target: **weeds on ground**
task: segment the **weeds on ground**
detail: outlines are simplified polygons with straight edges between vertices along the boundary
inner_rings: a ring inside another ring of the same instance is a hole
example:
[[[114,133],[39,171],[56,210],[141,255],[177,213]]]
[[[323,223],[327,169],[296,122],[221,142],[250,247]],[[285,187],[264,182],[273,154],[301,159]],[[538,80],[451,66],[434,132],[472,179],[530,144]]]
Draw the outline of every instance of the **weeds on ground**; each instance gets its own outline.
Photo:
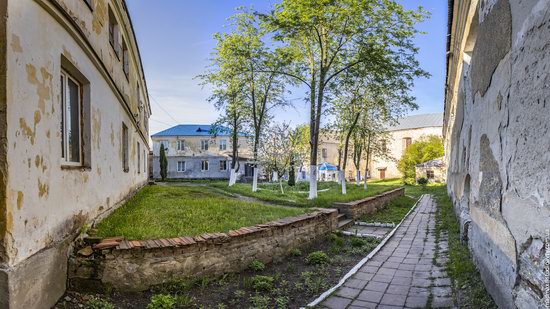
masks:
[[[459,292],[460,307],[477,308],[498,308],[486,290],[480,275],[472,261],[468,247],[461,242],[459,225],[450,200],[447,195],[446,187],[442,186],[440,187],[428,187],[429,193],[433,194],[437,201],[438,207],[436,213],[436,241],[440,237],[443,232],[447,232],[448,240],[448,260],[445,266],[448,274],[452,280],[454,293]]]

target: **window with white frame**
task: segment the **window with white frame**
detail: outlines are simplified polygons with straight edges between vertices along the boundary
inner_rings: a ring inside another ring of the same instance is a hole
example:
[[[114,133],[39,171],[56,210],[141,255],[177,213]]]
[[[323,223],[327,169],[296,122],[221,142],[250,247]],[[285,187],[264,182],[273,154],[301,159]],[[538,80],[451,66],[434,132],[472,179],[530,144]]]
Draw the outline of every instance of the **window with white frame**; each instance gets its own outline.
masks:
[[[221,151],[225,151],[227,148],[227,140],[220,140],[219,143],[219,150]]]
[[[209,162],[207,160],[203,160],[201,163],[201,171],[208,171],[209,169]]]
[[[178,161],[177,164],[177,171],[180,172],[184,172],[186,169],[186,162],[184,161]]]
[[[159,149],[160,151],[160,147],[164,147],[165,152],[168,152],[169,148],[169,142],[165,140],[161,140],[160,142],[159,140]]]
[[[119,26],[115,16],[114,13],[110,7],[109,10],[109,41],[114,50],[117,57],[120,57],[120,52],[119,31]]]
[[[81,120],[82,99],[81,90],[81,86],[79,82],[64,71],[62,71],[61,76],[61,123],[61,133],[62,155],[65,164],[80,164],[82,161],[82,151],[81,147],[82,143]]]
[[[185,149],[185,144],[184,140],[178,140],[177,143],[177,150],[180,151],[184,151]]]
[[[220,171],[226,171],[227,169],[227,160],[221,160],[219,163],[219,167]]]
[[[208,149],[209,140],[201,140],[201,150],[205,151],[209,150]]]

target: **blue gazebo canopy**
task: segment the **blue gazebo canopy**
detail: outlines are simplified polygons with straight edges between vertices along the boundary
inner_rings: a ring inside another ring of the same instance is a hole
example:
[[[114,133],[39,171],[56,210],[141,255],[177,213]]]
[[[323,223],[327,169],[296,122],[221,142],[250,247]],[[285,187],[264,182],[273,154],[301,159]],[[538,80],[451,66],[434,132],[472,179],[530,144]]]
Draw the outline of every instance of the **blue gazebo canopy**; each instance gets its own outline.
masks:
[[[324,162],[326,163],[322,163],[319,168],[320,171],[335,171],[337,170],[336,166],[333,165],[329,163]]]

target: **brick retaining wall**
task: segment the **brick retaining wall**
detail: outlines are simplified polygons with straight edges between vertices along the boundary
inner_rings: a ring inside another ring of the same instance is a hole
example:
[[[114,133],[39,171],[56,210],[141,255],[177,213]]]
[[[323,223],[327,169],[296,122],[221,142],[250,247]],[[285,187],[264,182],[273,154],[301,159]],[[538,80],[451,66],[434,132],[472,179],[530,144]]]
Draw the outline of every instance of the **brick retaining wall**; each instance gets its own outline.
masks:
[[[372,214],[378,210],[383,209],[387,202],[396,197],[404,195],[404,188],[403,187],[382,193],[378,195],[355,201],[342,203],[340,202],[331,204],[333,207],[338,209],[340,213],[346,214],[347,217],[351,219],[357,219],[366,214]]]
[[[288,218],[224,233],[214,233],[191,237],[183,237],[167,239],[139,241],[128,241],[118,237],[103,239],[90,239],[86,241],[96,243],[78,251],[76,255],[69,260],[69,282],[71,289],[84,290],[112,287],[119,290],[132,291],[146,290],[153,285],[180,279],[219,275],[229,272],[237,272],[247,268],[250,262],[254,259],[267,263],[284,256],[293,248],[300,247],[336,229],[338,222],[336,209],[321,209],[312,213]]]

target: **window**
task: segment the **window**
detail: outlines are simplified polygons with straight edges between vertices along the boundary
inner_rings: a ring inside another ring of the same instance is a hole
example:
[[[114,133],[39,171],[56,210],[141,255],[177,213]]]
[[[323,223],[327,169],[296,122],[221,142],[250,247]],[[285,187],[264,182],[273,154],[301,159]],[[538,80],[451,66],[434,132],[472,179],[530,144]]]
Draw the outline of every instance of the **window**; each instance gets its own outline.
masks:
[[[185,149],[185,144],[184,140],[178,140],[177,143],[177,150],[180,151],[184,151]]]
[[[137,167],[138,175],[141,171],[141,151],[140,144],[141,143],[137,142]]]
[[[184,161],[178,161],[177,164],[177,171],[180,172],[184,172],[186,169],[186,162]]]
[[[201,150],[206,151],[208,150],[208,145],[209,141],[207,140],[201,140]]]
[[[412,142],[412,138],[408,137],[404,137],[406,138],[403,138],[403,151],[404,151],[410,146]]]
[[[109,41],[114,50],[117,57],[120,57],[119,30],[119,26],[114,15],[113,11],[109,7]]]
[[[123,122],[122,127],[122,150],[123,164],[123,168],[124,172],[128,172],[129,170],[129,141],[128,128]]]
[[[208,171],[209,169],[209,162],[207,160],[203,160],[201,163],[201,171]]]
[[[381,140],[381,151],[384,153],[388,152],[387,151],[387,141],[385,140]]]
[[[219,162],[220,164],[220,171],[226,171],[227,169],[227,161],[225,160],[223,160]]]
[[[122,60],[123,70],[126,77],[128,80],[129,72],[129,54],[127,46],[125,40],[123,40],[122,43]],[[139,85],[138,87],[138,95],[139,93]],[[139,103],[139,95],[138,97],[138,105]]]
[[[227,148],[227,140],[220,140],[219,143],[220,141],[219,146],[219,150],[221,151],[225,151]]]
[[[160,147],[164,147],[166,153],[167,151],[168,153],[169,147],[169,142],[165,140],[161,140],[163,141],[159,141],[159,150],[160,152]]]
[[[435,177],[434,171],[432,170],[427,170],[426,173],[426,178],[429,179],[434,179]]]
[[[145,148],[143,151],[143,172],[146,173],[147,171],[146,167],[146,163],[148,158],[147,159]]]
[[[327,159],[328,155],[327,150],[326,148],[322,148],[322,157],[323,159]]]
[[[81,142],[82,138],[81,129],[81,110],[82,106],[81,85],[72,77],[64,71],[62,71],[61,76],[61,112],[61,133],[62,157],[66,164],[80,164],[82,159],[81,148]]]

